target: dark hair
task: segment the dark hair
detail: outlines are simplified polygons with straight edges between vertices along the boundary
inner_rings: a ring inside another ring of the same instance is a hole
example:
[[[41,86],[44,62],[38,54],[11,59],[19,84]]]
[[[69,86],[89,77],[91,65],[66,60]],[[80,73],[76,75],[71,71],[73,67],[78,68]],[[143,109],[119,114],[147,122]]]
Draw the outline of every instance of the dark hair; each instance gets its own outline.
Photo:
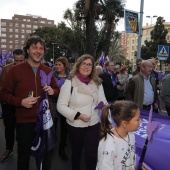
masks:
[[[69,67],[68,59],[64,57],[59,57],[55,62],[56,64],[57,61],[62,63],[63,64],[65,68],[65,72],[67,72]]]
[[[142,62],[142,59],[137,59],[136,62]]]
[[[115,63],[112,61],[107,61],[105,64],[105,66],[110,66],[108,65],[112,62]]]
[[[24,54],[24,51],[21,49],[16,49],[13,51],[13,55],[19,55]]]
[[[134,103],[135,102],[122,100],[114,102],[114,104],[104,106],[103,111],[102,109],[101,120],[101,137],[106,139],[107,135],[107,133],[112,134],[111,129],[110,131],[112,124],[111,126],[111,122],[108,120],[109,110],[110,109],[111,116],[113,119],[117,127],[119,127],[120,126],[122,121],[126,121],[128,122],[135,116],[136,112],[135,112],[138,108],[138,106]]]
[[[25,53],[25,58],[28,58],[27,48],[28,50],[32,44],[36,44],[35,45],[39,42],[40,44],[44,46],[44,53],[46,51],[46,47],[45,42],[41,37],[37,36],[31,36],[31,37],[27,39],[25,46],[24,45],[23,49]]]

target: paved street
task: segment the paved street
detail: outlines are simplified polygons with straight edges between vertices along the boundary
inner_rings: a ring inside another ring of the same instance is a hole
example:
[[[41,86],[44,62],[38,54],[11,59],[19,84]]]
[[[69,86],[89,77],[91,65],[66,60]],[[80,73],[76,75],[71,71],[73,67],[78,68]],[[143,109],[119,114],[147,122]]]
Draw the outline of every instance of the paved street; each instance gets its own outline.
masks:
[[[52,169],[50,170],[71,170],[71,162],[69,158],[69,161],[62,161],[60,157],[58,155],[58,142],[56,146],[54,149],[52,161]],[[16,142],[14,148],[14,153],[8,160],[8,161],[1,163],[0,161],[0,170],[17,170],[17,147]],[[0,157],[4,151],[5,147],[4,131],[3,120],[4,119],[0,119]],[[35,165],[35,161],[34,158],[31,158],[30,163],[30,170],[37,170]],[[71,151],[69,143],[69,141],[66,150],[66,152],[70,159],[70,157]],[[82,169],[80,170],[85,170],[85,162],[83,158],[82,160],[82,166],[81,164]]]

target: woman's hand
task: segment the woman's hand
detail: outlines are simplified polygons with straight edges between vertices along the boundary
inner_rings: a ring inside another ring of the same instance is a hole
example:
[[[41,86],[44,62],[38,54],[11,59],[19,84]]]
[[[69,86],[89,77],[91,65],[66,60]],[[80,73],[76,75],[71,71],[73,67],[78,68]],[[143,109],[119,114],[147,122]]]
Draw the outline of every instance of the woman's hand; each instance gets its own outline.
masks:
[[[91,118],[91,116],[84,114],[81,113],[79,117],[77,118],[85,122],[88,122]]]

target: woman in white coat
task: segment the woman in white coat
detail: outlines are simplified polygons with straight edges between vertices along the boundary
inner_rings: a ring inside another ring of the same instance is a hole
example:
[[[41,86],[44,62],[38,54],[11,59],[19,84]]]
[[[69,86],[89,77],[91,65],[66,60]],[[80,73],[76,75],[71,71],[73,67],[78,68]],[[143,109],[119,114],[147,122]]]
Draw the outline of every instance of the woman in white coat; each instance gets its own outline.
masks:
[[[96,166],[97,160],[97,152],[100,135],[99,130],[100,127],[99,122],[98,112],[95,108],[101,101],[105,103],[107,102],[104,93],[101,81],[98,77],[96,73],[95,63],[94,62],[93,57],[87,54],[84,54],[78,59],[73,68],[70,74],[70,80],[66,80],[64,85],[62,87],[59,96],[57,104],[57,108],[60,113],[65,116],[68,124],[68,130],[70,137],[71,144],[72,150],[72,170],[80,170],[80,166],[82,150],[84,147],[86,163],[87,170],[94,170]]]

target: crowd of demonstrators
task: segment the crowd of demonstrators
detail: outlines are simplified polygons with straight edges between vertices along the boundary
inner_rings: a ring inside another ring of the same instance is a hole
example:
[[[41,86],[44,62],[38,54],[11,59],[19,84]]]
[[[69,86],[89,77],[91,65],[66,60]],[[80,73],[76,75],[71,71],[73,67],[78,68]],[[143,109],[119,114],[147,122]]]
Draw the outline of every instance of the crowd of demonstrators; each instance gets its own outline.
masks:
[[[35,129],[37,121],[37,114],[40,103],[40,98],[45,90],[48,94],[49,100],[52,105],[50,108],[54,114],[53,119],[56,131],[57,132],[57,125],[60,123],[59,149],[58,154],[65,162],[69,159],[65,151],[68,133],[70,138],[72,170],[80,170],[81,157],[84,149],[87,170],[107,170],[111,168],[119,170],[126,167],[126,162],[131,165],[131,169],[135,168],[135,148],[133,131],[137,130],[140,123],[140,113],[139,109],[150,110],[150,106],[154,105],[154,112],[158,108],[157,103],[158,99],[156,86],[157,75],[154,69],[154,64],[152,60],[143,61],[138,58],[136,62],[137,68],[133,73],[133,77],[129,78],[129,67],[125,65],[122,68],[119,64],[115,65],[113,61],[108,61],[104,64],[104,68],[95,63],[93,58],[90,54],[85,54],[78,58],[70,72],[67,57],[58,57],[53,67],[53,74],[50,85],[41,86],[40,70],[43,70],[48,75],[52,70],[46,63],[41,63],[43,57],[45,53],[46,49],[45,43],[43,39],[37,36],[32,36],[27,40],[24,48],[24,56],[21,50],[22,54],[15,53],[18,49],[14,50],[14,63],[5,66],[0,77],[0,97],[2,104],[2,109],[5,114],[4,118],[6,145],[6,150],[1,157],[1,161],[5,161],[13,153],[14,137],[14,130],[16,125],[16,136],[18,147],[18,157],[17,164],[18,170],[29,170],[30,151],[35,134]],[[166,104],[166,108],[170,116],[170,103],[168,86],[170,83],[169,76],[164,78],[161,94],[162,99]],[[50,170],[52,157],[50,151],[43,162],[42,170]],[[109,105],[104,106],[101,116],[101,124],[100,124],[97,106],[102,102]],[[112,127],[108,119],[109,111],[117,126]],[[101,129],[102,138],[99,144],[100,134]],[[26,62],[21,63],[24,59],[25,54]],[[142,168],[147,169],[145,163]],[[119,153],[122,147],[124,152]],[[98,163],[97,160],[97,152],[98,154]]]
[[[129,79],[129,70],[128,66],[124,65],[125,66],[121,67],[119,74],[117,75],[118,79],[117,87],[118,91],[118,99],[123,99],[121,100],[125,99],[125,97],[124,93],[127,83],[128,85]]]
[[[3,121],[5,129],[5,135],[6,145],[6,149],[5,151],[0,158],[0,161],[4,161],[8,160],[9,156],[11,156],[13,153],[13,149],[15,138],[15,107],[13,105],[5,103],[6,102],[1,102],[3,117]],[[1,89],[7,75],[7,74],[12,67],[22,62],[24,62],[24,53],[22,49],[15,49],[13,52],[14,62],[6,65],[6,66],[3,67],[2,73],[0,77],[0,89]]]
[[[66,80],[60,91],[60,92],[57,104],[57,109],[62,115],[66,117],[68,125],[68,130],[70,138],[72,153],[71,155],[72,167],[73,170],[80,170],[80,165],[82,152],[84,147],[86,164],[87,170],[92,170],[96,168],[97,158],[97,153],[99,138],[99,123],[98,110],[93,109],[98,105],[99,101],[106,103],[106,101],[102,85],[100,80],[96,73],[96,68],[93,57],[87,54],[85,54],[78,58],[76,63],[71,71],[69,80]]]
[[[102,74],[99,75],[99,76],[102,80],[103,89],[104,89],[105,96],[108,102],[112,103],[113,102],[116,100],[117,100],[118,96],[118,92],[117,87],[118,79],[116,74],[114,74],[115,69],[114,67],[114,63],[113,61],[109,61],[105,63],[105,69],[104,69]]]
[[[138,107],[134,102],[128,101],[122,100],[124,101],[118,101],[114,102],[114,104],[104,106],[102,110],[101,121],[101,140],[99,144],[98,151],[98,160],[96,170],[117,170],[128,169],[128,170],[132,169],[136,169],[135,143],[135,137],[133,132],[137,130],[139,126],[141,121],[140,116],[140,111]],[[116,125],[113,127],[111,123],[108,118],[110,113]],[[142,168],[142,170],[146,170],[147,169],[147,165],[143,163]]]
[[[129,82],[125,91],[125,95],[127,100],[129,100],[133,101],[137,104],[140,109],[149,110],[150,110],[150,106],[152,105],[154,106],[154,110],[159,108],[158,107],[157,103],[158,98],[157,94],[155,78],[151,77],[152,68],[152,64],[150,61],[146,60],[141,63],[141,71],[137,75],[133,76]]]
[[[55,127],[57,127],[58,119],[60,119],[60,136],[59,149],[59,153],[58,153],[60,157],[64,160],[68,160],[68,157],[65,152],[66,143],[68,134],[67,127],[66,118],[57,111],[56,107],[57,99],[54,105],[54,108],[55,112],[54,119]],[[69,73],[68,68],[69,70],[69,64],[67,58],[63,57],[60,57],[56,60],[55,65],[55,69],[54,73],[56,78],[57,85],[58,85],[60,89],[64,83],[66,79],[69,77]]]
[[[37,114],[40,102],[40,98],[43,94],[43,90],[47,92],[49,96],[57,97],[59,90],[56,83],[55,76],[52,77],[50,85],[45,85],[43,88],[41,84],[40,70],[43,70],[48,75],[52,70],[48,67],[43,64],[41,64],[41,60],[44,55],[46,48],[45,43],[43,39],[37,36],[33,36],[27,39],[24,49],[25,55],[27,61],[19,64],[11,68],[6,76],[5,80],[2,87],[0,94],[1,101],[11,105],[15,105],[16,127],[16,137],[18,149],[17,152],[18,152],[17,169],[20,170],[29,170],[30,150],[34,137],[35,132],[35,128],[37,120]],[[50,169],[51,157],[50,153],[48,153],[43,163],[41,168],[45,170]]]

